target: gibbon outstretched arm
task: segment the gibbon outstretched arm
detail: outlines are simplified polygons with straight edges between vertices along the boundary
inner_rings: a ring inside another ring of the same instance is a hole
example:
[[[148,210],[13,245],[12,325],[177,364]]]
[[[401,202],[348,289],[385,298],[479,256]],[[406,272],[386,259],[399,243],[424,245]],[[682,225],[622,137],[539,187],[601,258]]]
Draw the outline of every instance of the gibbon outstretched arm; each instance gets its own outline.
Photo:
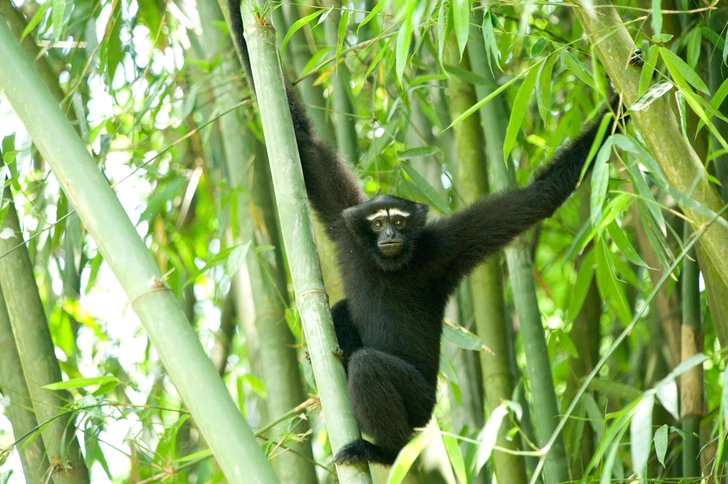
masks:
[[[330,237],[336,240],[337,230],[344,229],[342,213],[346,208],[362,203],[368,199],[358,184],[346,162],[325,142],[317,137],[303,107],[292,88],[287,84],[286,89],[307,191],[308,197],[320,220],[324,225]],[[244,27],[240,10],[240,0],[227,0],[231,19],[232,35],[240,56],[246,75],[254,93],[255,85],[250,64],[250,59],[244,35]]]
[[[581,171],[597,133],[603,116],[607,113],[606,108],[595,122],[577,138],[557,151],[552,161],[537,173],[532,183],[524,188],[509,190],[484,197],[465,209],[456,212],[449,217],[440,219],[427,227],[425,240],[431,261],[446,261],[440,268],[457,275],[463,275],[471,270],[489,254],[505,246],[521,233],[536,223],[551,216],[565,202],[576,187]],[[616,109],[619,100],[616,96],[611,102],[612,109]]]

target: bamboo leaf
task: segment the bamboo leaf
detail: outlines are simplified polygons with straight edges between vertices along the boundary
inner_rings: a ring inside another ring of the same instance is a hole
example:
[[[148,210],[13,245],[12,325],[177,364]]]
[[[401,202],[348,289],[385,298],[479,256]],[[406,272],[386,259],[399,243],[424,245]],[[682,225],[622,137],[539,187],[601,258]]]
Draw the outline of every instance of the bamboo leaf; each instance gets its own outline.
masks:
[[[487,346],[484,343],[478,336],[459,325],[452,325],[445,323],[443,326],[443,338],[448,341],[461,348],[474,351],[481,351],[488,350]]]
[[[225,275],[228,277],[233,277],[241,267],[244,261],[252,241],[249,241],[245,243],[238,245],[232,250],[227,258],[225,266]]]
[[[589,72],[583,64],[572,54],[568,51],[565,51],[563,57],[564,61],[568,67],[570,73],[578,77],[582,82],[596,90],[598,89],[594,84],[593,78]]]
[[[607,227],[608,232],[612,240],[629,261],[636,265],[649,269],[649,267],[639,255],[622,230],[614,220]]]
[[[431,156],[440,152],[440,148],[436,146],[426,146],[422,147],[414,148],[398,152],[396,157],[401,160],[406,160],[423,157]]]
[[[47,9],[51,4],[51,2],[46,2],[39,5],[37,10],[22,32],[20,40],[22,42],[29,33],[32,32],[39,23],[44,16]]]
[[[609,180],[609,168],[608,161],[611,150],[612,143],[610,139],[602,146],[596,159],[594,165],[591,184],[590,211],[591,220],[593,225],[597,226],[601,218],[603,205],[606,198]]]
[[[657,458],[661,465],[665,468],[665,457],[667,452],[668,444],[668,426],[665,424],[660,427],[655,433],[654,438],[654,442]]]
[[[653,32],[656,37],[660,36],[662,32],[661,32],[663,21],[661,9],[661,0],[652,0],[652,10],[651,23],[653,28]]]
[[[650,87],[633,105],[629,107],[629,111],[641,111],[646,109],[651,104],[663,95],[671,90],[673,86],[673,83],[669,81],[662,81]]]
[[[450,3],[445,0],[441,0],[438,15],[437,31],[438,45],[438,64],[442,65],[445,44],[447,40],[447,9]]]
[[[573,321],[580,311],[588,293],[594,273],[594,253],[591,251],[584,256],[579,269],[576,280],[572,287],[569,303],[568,313],[569,321]]]
[[[348,26],[349,18],[349,10],[345,9],[342,14],[339,21],[337,36],[337,43],[336,52],[337,66],[342,52]]]
[[[467,482],[467,476],[464,459],[457,439],[451,435],[441,434],[444,446],[455,476],[457,482],[464,483],[462,482]]]
[[[412,30],[411,15],[407,14],[401,28],[398,33],[396,39],[395,68],[398,80],[401,82],[408,58],[412,36]]]
[[[359,25],[357,29],[357,34],[360,30],[360,29],[369,23],[385,5],[385,2],[377,2],[374,7],[371,11],[362,21]]]
[[[677,55],[668,49],[663,47],[658,47],[662,58],[676,83],[685,89],[687,86],[681,86],[682,81],[685,81],[697,89],[707,94],[711,94],[708,88],[697,73]]]
[[[444,214],[449,214],[453,212],[447,203],[439,193],[431,186],[427,180],[423,177],[410,165],[406,163],[400,163],[400,165],[411,179],[414,184],[425,196],[435,208]]]
[[[644,475],[646,468],[651,446],[652,436],[652,415],[654,404],[654,394],[648,394],[636,405],[630,425],[630,434],[631,440],[630,447],[633,464],[633,470],[639,476]]]
[[[366,75],[367,77],[373,71],[380,62],[383,56],[389,52],[390,52],[390,44],[395,41],[395,37],[391,37],[384,45],[378,53],[367,70]]]
[[[538,83],[539,87],[538,94],[538,105],[540,114],[543,121],[545,122],[548,116],[548,111],[551,104],[551,91],[553,67],[558,57],[556,54],[551,54],[544,64],[542,69],[540,70]]]
[[[430,426],[424,431],[408,443],[400,452],[391,468],[386,484],[398,484],[403,481],[412,465],[425,448],[432,440],[434,432]]]
[[[327,10],[317,10],[313,13],[306,16],[294,22],[288,30],[282,42],[281,48],[280,50],[281,54],[284,52],[287,45],[291,38],[296,32],[309,23],[320,16],[325,12],[329,13],[333,8],[333,6]]]
[[[496,89],[487,96],[482,99],[475,104],[464,112],[449,124],[448,129],[458,124],[466,119],[475,112],[476,112],[484,105],[490,101],[506,89],[512,84],[519,79],[519,77],[515,77],[510,80],[501,86]],[[528,69],[521,74],[529,71]]]
[[[496,442],[499,431],[503,420],[508,414],[506,406],[503,403],[491,412],[490,417],[486,424],[478,435],[477,439],[478,443],[478,449],[475,463],[474,474],[478,473],[489,459]]]
[[[482,30],[483,39],[488,60],[489,67],[492,71],[492,66],[491,61],[495,62],[496,67],[500,68],[500,50],[498,49],[493,26],[493,18],[491,12],[487,11],[484,15],[481,28]]]
[[[632,318],[632,314],[623,289],[618,283],[614,273],[614,268],[611,262],[611,254],[609,251],[604,238],[599,238],[597,246],[597,259],[596,270],[598,287],[603,298],[610,301],[616,312],[621,322],[626,325],[629,324]]]
[[[531,68],[526,78],[520,87],[513,104],[504,142],[503,148],[504,150],[504,160],[508,160],[508,156],[516,143],[517,137],[526,114],[528,103],[533,91],[538,73],[538,68]],[[458,120],[464,116],[461,115]]]
[[[644,63],[640,72],[640,76],[638,92],[641,97],[648,89],[653,79],[656,64],[658,59],[659,51],[656,47],[650,45],[648,41],[644,40],[642,44],[641,55],[643,59],[647,59]]]
[[[117,377],[111,376],[98,376],[100,377],[78,378],[70,379],[65,381],[44,385],[43,388],[54,391],[88,387],[98,385],[105,385],[114,383],[118,385],[120,381]]]
[[[678,408],[678,388],[674,379],[669,381],[663,381],[655,387],[657,397],[664,408],[674,417],[676,421],[680,421],[680,414]]]
[[[470,0],[452,0],[452,9],[454,28],[459,49],[461,58],[467,44],[469,33]]]
[[[63,36],[64,30],[64,17],[65,9],[66,5],[65,0],[53,0],[53,5],[51,13],[52,16],[53,34],[55,40],[61,40]]]

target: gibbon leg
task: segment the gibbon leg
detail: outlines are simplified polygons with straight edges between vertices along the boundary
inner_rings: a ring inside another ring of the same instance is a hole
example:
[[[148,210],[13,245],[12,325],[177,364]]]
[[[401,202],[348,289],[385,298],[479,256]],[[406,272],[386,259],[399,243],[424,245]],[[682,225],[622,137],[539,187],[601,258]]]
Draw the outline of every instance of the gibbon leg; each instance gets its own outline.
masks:
[[[409,440],[414,425],[423,425],[429,420],[435,399],[435,384],[429,384],[413,366],[400,358],[374,349],[364,348],[355,352],[349,359],[347,388],[354,410],[356,418],[363,432],[373,438],[374,444],[362,440],[350,443],[337,454],[336,461],[340,463],[364,460],[391,465],[399,451]]]

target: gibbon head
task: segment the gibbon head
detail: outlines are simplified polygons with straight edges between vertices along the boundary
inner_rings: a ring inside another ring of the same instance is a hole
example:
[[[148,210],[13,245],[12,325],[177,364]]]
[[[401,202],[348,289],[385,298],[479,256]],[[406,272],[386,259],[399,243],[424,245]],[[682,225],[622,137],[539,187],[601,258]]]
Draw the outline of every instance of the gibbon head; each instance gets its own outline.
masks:
[[[370,252],[374,260],[382,270],[391,271],[400,269],[410,262],[419,236],[426,223],[428,209],[427,205],[388,195],[380,195],[359,205],[346,209],[343,213],[346,224],[349,229],[355,236],[360,245]]]

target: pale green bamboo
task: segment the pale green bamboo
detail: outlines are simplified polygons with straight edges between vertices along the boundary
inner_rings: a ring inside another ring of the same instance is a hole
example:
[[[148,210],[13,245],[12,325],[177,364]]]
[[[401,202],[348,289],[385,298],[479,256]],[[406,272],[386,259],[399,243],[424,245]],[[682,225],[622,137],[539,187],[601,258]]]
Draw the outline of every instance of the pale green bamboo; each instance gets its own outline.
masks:
[[[508,345],[501,269],[497,255],[488,259],[485,264],[477,268],[470,277],[474,312],[479,335],[494,354],[482,354],[483,383],[488,408],[490,412],[507,400],[512,399],[514,385],[508,358]],[[470,204],[487,193],[489,182],[486,170],[486,152],[482,150],[485,143],[479,112],[474,114],[454,127],[455,140],[458,156],[458,191],[466,204]],[[524,463],[522,457],[513,453],[496,450],[493,455],[493,469],[498,481],[516,484],[527,482]],[[477,102],[476,92],[473,87],[451,76],[449,81],[451,109],[453,120]],[[469,52],[458,62],[459,54],[453,34],[448,51],[448,64],[457,65],[466,70],[474,70],[477,55]],[[505,422],[498,431],[497,446],[513,451],[520,450],[520,438],[509,439],[507,435],[508,426]],[[479,42],[470,42],[466,50],[470,51]]]
[[[662,170],[669,184],[715,213],[721,212],[723,203],[716,189],[711,184],[701,161],[685,137],[681,135],[681,130],[675,115],[664,98],[660,98],[651,104],[648,109],[631,113],[631,117],[650,151]],[[628,107],[637,100],[640,69],[629,65],[629,59],[635,49],[634,42],[609,0],[595,0],[594,4],[600,14],[591,18],[583,8],[574,8],[575,12],[611,80],[623,96]],[[728,227],[714,222],[703,234],[699,242],[722,280],[728,285]],[[682,207],[694,229],[699,229],[710,220],[711,216],[700,213],[690,207]]]
[[[43,482],[48,468],[45,448],[39,435],[32,436],[31,442],[26,440],[39,425],[32,409],[33,407],[17,347],[13,336],[12,329],[3,294],[0,287],[0,390],[5,398],[9,400],[9,405],[5,405],[6,415],[10,421],[20,457],[27,483]]]
[[[238,192],[238,221],[241,241],[253,241],[251,248],[274,245],[276,250],[257,253],[253,250],[248,251],[247,264],[252,293],[259,344],[257,357],[260,376],[265,385],[267,394],[266,405],[268,417],[276,418],[300,404],[305,398],[294,341],[285,319],[285,310],[289,303],[278,228],[272,201],[270,174],[266,156],[256,156],[256,141],[245,126],[247,116],[244,109],[238,109],[220,119],[218,124],[221,134],[230,187]],[[272,463],[281,482],[301,484],[317,482],[310,439],[290,446],[291,451],[279,453]],[[211,59],[220,54],[220,47],[230,50],[232,46],[229,36],[224,40],[213,22],[225,20],[217,0],[198,0],[198,8],[203,29],[203,39],[207,57]],[[214,90],[217,105],[223,113],[236,105],[237,97],[227,85]],[[237,59],[228,55],[218,68],[225,78],[241,71]],[[283,423],[266,434],[274,438],[287,434]],[[294,432],[304,434],[309,429],[306,421],[300,420]]]
[[[526,362],[526,368],[532,395],[532,411],[538,444],[543,447],[554,432],[559,421],[559,410],[536,292],[529,244],[521,236],[508,246],[505,251],[515,306],[520,324],[521,336]],[[503,147],[507,117],[507,110],[502,96],[498,96],[480,109],[486,142],[486,148],[491,186],[494,191],[506,190],[517,186],[514,169],[511,163],[503,159]],[[569,467],[563,436],[558,435],[547,454],[545,469],[545,480],[548,484],[569,481]],[[478,98],[482,99],[491,94],[497,85],[489,68],[482,42],[471,42],[468,47],[474,72],[487,80],[487,84],[477,84]]]
[[[680,406],[682,425],[682,429],[685,435],[682,451],[682,477],[701,477],[700,452],[701,448],[700,435],[700,425],[704,412],[704,381],[702,365],[698,365],[683,373],[680,377]],[[683,260],[683,269],[681,273],[682,332],[681,345],[683,362],[703,352],[703,337],[701,319],[701,308],[699,284],[699,271],[695,251],[691,250]],[[689,225],[685,223],[684,236],[686,240],[692,235]]]
[[[306,77],[296,83],[295,87],[306,110],[306,115],[311,121],[318,136],[332,145],[336,145],[336,139],[332,131],[330,120],[327,114],[327,105],[321,85],[314,85],[315,77]],[[314,220],[314,227],[321,266],[326,287],[331,305],[344,298],[343,287],[337,264],[334,244],[328,239],[321,224]],[[284,53],[294,68],[296,73],[302,72],[312,57],[311,49],[306,40],[306,33],[310,33],[309,24],[293,33]],[[283,1],[281,7],[284,15],[286,32],[295,22],[301,18],[298,2]],[[277,32],[277,38],[281,37],[281,32]]]
[[[271,167],[279,216],[298,308],[300,313],[332,449],[335,453],[345,444],[360,438],[351,405],[346,394],[345,373],[340,361],[332,354],[331,349],[337,345],[312,231],[312,227],[301,166],[290,114],[283,76],[275,44],[275,33],[265,20],[253,13],[265,12],[268,4],[261,4],[259,9],[250,1],[244,1],[241,9],[246,30],[245,35],[250,54],[253,76],[261,81],[256,84],[257,98],[265,139],[276,141],[267,143],[268,156]],[[337,466],[340,482],[371,482],[366,465],[361,464]]]
[[[252,473],[256,482],[278,482],[271,467],[200,343],[171,291],[165,286],[160,272],[105,178],[53,98],[4,22],[0,22],[0,64],[14,67],[10,69],[0,69],[0,86],[55,175],[105,259],[119,280],[178,391],[210,446],[229,482],[250,483]]]
[[[43,386],[63,380],[45,313],[38,291],[31,261],[20,230],[18,218],[9,189],[5,189],[5,198],[10,200],[2,230],[9,229],[13,235],[8,238],[0,238],[0,286],[4,296],[16,346],[27,384],[29,396],[38,422],[46,425],[41,433],[51,467],[49,474],[57,484],[81,484],[89,482],[89,477],[76,436],[76,430],[72,415],[67,412],[72,400],[69,392],[46,390]],[[0,21],[0,45],[2,45],[2,31],[7,32],[15,44],[19,48],[4,22]]]

